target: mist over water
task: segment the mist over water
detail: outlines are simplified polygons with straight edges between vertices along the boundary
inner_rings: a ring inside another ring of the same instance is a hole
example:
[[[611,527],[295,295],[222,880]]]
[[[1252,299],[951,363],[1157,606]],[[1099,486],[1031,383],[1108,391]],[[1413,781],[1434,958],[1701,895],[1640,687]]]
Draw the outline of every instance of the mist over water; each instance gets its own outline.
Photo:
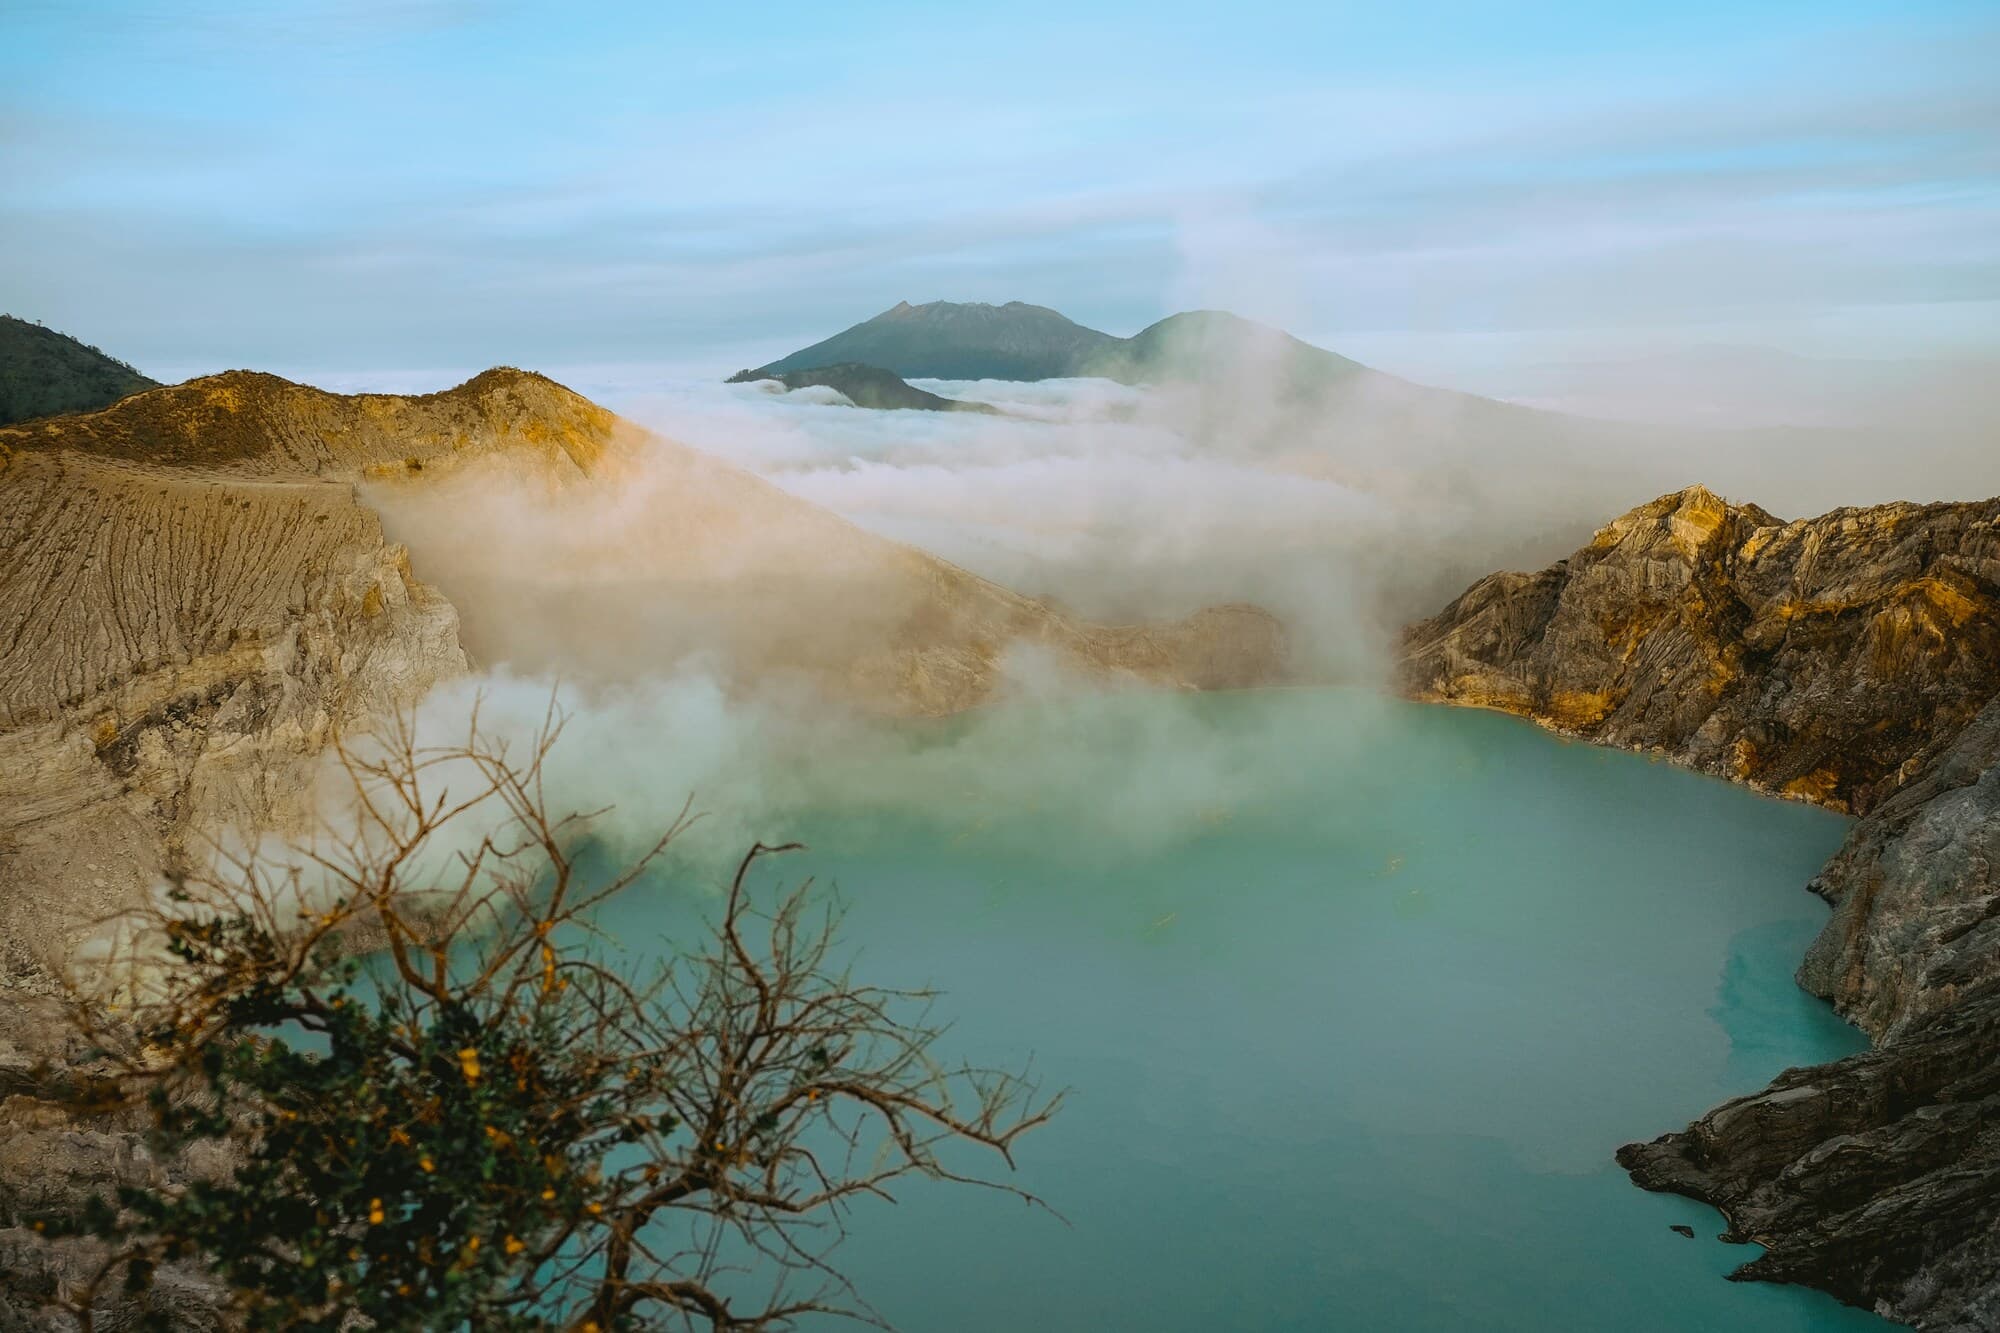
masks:
[[[914,381],[935,393],[997,405],[1005,416],[859,410],[816,393],[774,394],[774,384],[722,385],[618,375],[584,384],[640,424],[741,465],[874,531],[915,544],[1024,592],[1050,594],[1088,615],[1115,620],[1181,614],[1205,602],[1252,599],[1287,616],[1318,666],[1358,675],[1400,625],[1436,610],[1474,580],[1496,569],[1536,569],[1571,552],[1607,521],[1659,495],[1697,483],[1791,519],[1850,504],[1982,498],[2000,487],[1990,405],[1971,392],[1937,392],[1919,413],[1909,399],[1870,393],[1866,374],[1845,371],[1851,416],[1810,425],[1788,425],[1747,410],[1719,377],[1707,422],[1584,420],[1418,386],[1362,369],[1329,389],[1289,385],[1283,368],[1242,357],[1194,383],[1131,386],[1106,380]],[[1691,384],[1679,396],[1686,412],[1698,412],[1704,390]]]
[[[560,719],[538,788],[592,870],[640,856],[690,807],[702,817],[602,919],[638,971],[706,931],[730,872],[754,842],[808,844],[761,873],[837,885],[862,980],[939,989],[949,1056],[1036,1070],[1071,1100],[1020,1148],[1020,1183],[1064,1216],[943,1184],[856,1209],[836,1262],[890,1325],[921,1333],[1858,1333],[1886,1326],[1812,1291],[1724,1280],[1753,1250],[1720,1244],[1712,1210],[1635,1189],[1612,1154],[1863,1039],[1791,980],[1827,909],[1803,887],[1845,836],[1843,819],[1490,715],[1398,701],[1400,635],[1495,571],[1547,569],[1631,509],[1696,484],[1789,521],[1851,506],[2000,495],[2000,3],[1500,5],[1227,4],[541,6],[483,0],[0,0],[0,290],[9,309],[168,382],[249,366],[339,392],[438,393],[500,363],[544,374],[622,417],[609,442],[518,411],[560,396],[502,375],[433,418],[454,445],[369,469],[355,496],[410,558],[288,529],[247,498],[228,524],[174,494],[308,484],[217,446],[269,429],[284,452],[341,418],[282,388],[171,391],[172,413],[75,466],[52,454],[0,480],[128,475],[138,519],[71,543],[61,486],[3,512],[38,566],[21,606],[108,588],[80,651],[127,666],[38,660],[7,678],[47,686],[53,750],[2,754],[24,777],[23,861],[93,903],[115,889],[85,860],[137,847],[140,867],[197,856],[207,810],[292,812],[291,766],[315,763],[322,838],[372,828],[325,739],[372,746],[357,713],[438,678],[410,720],[418,746],[530,749]],[[863,410],[836,391],[722,379],[832,345],[883,349],[876,371],[1092,373],[1040,381],[915,379],[992,413]],[[396,867],[419,893],[505,818],[490,798]],[[242,833],[292,878],[285,907],[316,912],[336,887],[278,833]],[[1944,624],[1911,594],[1883,623],[1903,647]],[[425,796],[478,787],[465,756],[424,769]],[[51,377],[36,355],[0,368],[0,404]],[[1616,573],[1655,593],[1683,575],[1665,558]],[[213,462],[169,482],[118,455]],[[1270,688],[1197,696],[1164,685],[1252,680]],[[91,828],[73,851],[42,817]]]
[[[1283,410],[1254,366],[1241,382],[1140,388],[1101,380],[920,382],[1003,415],[861,410],[829,392],[645,378],[575,385],[648,429],[610,475],[569,487],[491,467],[370,496],[420,573],[452,597],[481,675],[436,692],[422,710],[427,737],[456,740],[475,698],[489,728],[527,736],[557,690],[570,718],[548,768],[563,808],[611,810],[591,825],[605,855],[636,855],[690,796],[707,817],[605,922],[634,949],[689,937],[746,845],[803,839],[811,848],[774,872],[838,882],[866,979],[938,986],[956,1050],[989,1063],[1027,1062],[1077,1095],[1056,1123],[1023,1146],[1021,1180],[1069,1221],[941,1187],[856,1212],[839,1265],[891,1322],[913,1329],[1395,1329],[1861,1330],[1883,1325],[1812,1292],[1723,1281],[1751,1252],[1716,1242],[1716,1214],[1634,1189],[1611,1157],[1795,1066],[1859,1050],[1862,1039],[1790,980],[1825,911],[1802,887],[1842,838],[1843,821],[1620,754],[1563,743],[1507,718],[1398,704],[1387,696],[1396,630],[1492,569],[1546,565],[1625,509],[1697,480],[1792,513],[1880,486],[1885,463],[1827,433],[1705,434],[1636,426],[1585,449],[1569,429],[1363,380],[1346,412]],[[909,611],[900,552],[911,547],[1101,622],[1164,619],[1220,602],[1258,602],[1287,621],[1303,688],[1192,698],[1075,678],[1030,651],[1009,652],[991,704],[947,721],[891,721],[781,668],[881,642]]]
[[[1815,1292],[1722,1280],[1755,1251],[1714,1240],[1722,1221],[1710,1209],[1637,1191],[1610,1160],[1618,1144],[1662,1132],[1782,1069],[1859,1050],[1860,1036],[1790,984],[1790,968],[1826,913],[1800,886],[1842,837],[1845,821],[1636,758],[1557,740],[1511,718],[1395,704],[1363,690],[1071,699],[900,729],[867,759],[816,765],[748,831],[811,844],[768,870],[770,887],[810,874],[837,886],[863,979],[940,988],[950,1053],[1033,1068],[1073,1096],[1055,1122],[1022,1142],[1018,1178],[1067,1220],[945,1185],[910,1185],[895,1205],[857,1208],[837,1261],[886,1318],[907,1329],[1402,1330],[1854,1331],[1886,1326]],[[695,932],[715,874],[673,874],[610,907],[605,925],[641,951]]]

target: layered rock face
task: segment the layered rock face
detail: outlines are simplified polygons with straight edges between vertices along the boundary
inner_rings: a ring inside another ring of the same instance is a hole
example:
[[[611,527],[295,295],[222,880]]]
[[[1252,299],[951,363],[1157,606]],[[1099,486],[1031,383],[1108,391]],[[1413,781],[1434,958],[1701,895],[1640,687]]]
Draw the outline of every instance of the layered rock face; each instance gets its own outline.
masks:
[[[1832,1000],[1844,1015],[1878,1038],[1892,1038],[2000,977],[2000,796],[2000,699],[1994,700],[1957,736],[1923,759],[1914,777],[1861,821],[1811,887],[1834,905],[1834,916],[1808,952],[1798,977],[1808,990]]]
[[[1658,751],[1691,767],[1840,810],[1864,812],[1909,780],[1926,748],[1953,737],[2000,687],[2000,501],[1937,505],[1890,504],[1786,523],[1753,505],[1735,506],[1696,486],[1633,510],[1598,532],[1590,545],[1540,574],[1493,574],[1404,636],[1403,681],[1415,697],[1499,708],[1596,742]]]
[[[501,431],[473,430],[489,412],[508,422],[512,387],[491,379],[433,401],[440,419],[389,445],[397,414],[374,399],[343,399],[287,385],[270,401],[268,377],[234,374],[137,395],[103,412],[0,431],[0,725],[0,965],[17,980],[32,976],[96,918],[122,907],[195,842],[230,825],[291,828],[308,812],[308,767],[337,729],[414,702],[433,682],[467,669],[451,605],[414,577],[403,549],[386,541],[376,515],[356,499],[353,481],[390,459],[399,470],[439,456],[513,445]],[[313,427],[277,428],[291,394],[314,402]],[[535,421],[533,406],[518,406],[514,421]]]
[[[1912,1024],[1876,1049],[1827,1065],[1785,1071],[1764,1090],[1717,1107],[1684,1131],[1620,1149],[1618,1160],[1644,1188],[1689,1195],[1718,1207],[1730,1221],[1725,1238],[1768,1247],[1732,1277],[1808,1284],[1918,1328],[1937,1333],[1980,1333],[2000,1326],[2000,987],[1988,984]]]
[[[1502,708],[1590,740],[1661,752],[1681,763],[1771,791],[1864,815],[1812,886],[1835,910],[1798,971],[1801,985],[1826,998],[1877,1041],[1875,1050],[1827,1066],[1786,1072],[1763,1091],[1718,1107],[1687,1130],[1619,1153],[1639,1184],[1707,1200],[1730,1217],[1730,1236],[1768,1247],[1736,1276],[1806,1283],[1926,1329],[1962,1331],[2000,1327],[2000,889],[1993,866],[2000,851],[2000,504],[1888,505],[1786,523],[1691,488],[1624,515],[1568,560],[1538,574],[1495,574],[1404,636],[1403,683],[1416,697]]]
[[[231,825],[293,832],[310,814],[310,768],[336,731],[414,703],[434,682],[467,670],[454,608],[413,574],[404,548],[385,539],[379,517],[356,496],[357,481],[432,474],[497,453],[577,479],[606,449],[616,419],[539,376],[493,370],[450,392],[418,398],[335,395],[241,371],[134,395],[103,411],[0,429],[0,768],[0,975],[30,982],[95,920],[126,905],[165,869]]]
[[[99,1244],[81,1237],[52,1242],[19,1221],[25,1216],[80,1211],[92,1194],[109,1198],[118,1187],[162,1189],[226,1173],[232,1161],[219,1145],[198,1142],[168,1161],[154,1156],[145,1147],[139,1110],[102,1114],[81,1125],[61,1101],[61,1087],[103,1077],[108,1068],[69,1027],[63,1006],[53,1000],[14,994],[0,1008],[0,1333],[67,1333],[79,1325],[57,1302],[75,1296],[92,1278],[106,1254]],[[131,1295],[112,1291],[98,1301],[96,1327],[110,1329],[165,1328],[180,1333],[210,1333],[227,1327],[225,1295],[193,1264],[168,1264],[153,1292]]]

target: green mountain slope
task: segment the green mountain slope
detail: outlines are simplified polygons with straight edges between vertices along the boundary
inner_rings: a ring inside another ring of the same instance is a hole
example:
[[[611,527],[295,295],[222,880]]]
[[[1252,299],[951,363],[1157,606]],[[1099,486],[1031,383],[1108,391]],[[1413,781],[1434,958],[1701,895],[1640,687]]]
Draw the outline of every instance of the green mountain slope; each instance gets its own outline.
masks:
[[[139,390],[158,386],[131,366],[77,340],[32,322],[0,314],[0,424],[101,408]]]
[[[1079,374],[1086,360],[1124,341],[1076,324],[1054,310],[1015,301],[1001,306],[939,301],[917,306],[903,303],[845,331],[757,369],[758,378],[846,363],[884,368],[900,376],[921,378],[1034,380]]]

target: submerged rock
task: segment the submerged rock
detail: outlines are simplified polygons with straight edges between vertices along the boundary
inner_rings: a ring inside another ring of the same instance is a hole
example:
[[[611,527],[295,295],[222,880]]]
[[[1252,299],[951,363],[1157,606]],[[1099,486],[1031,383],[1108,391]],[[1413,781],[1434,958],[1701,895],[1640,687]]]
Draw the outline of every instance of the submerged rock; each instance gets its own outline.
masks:
[[[1787,1071],[1761,1092],[1724,1104],[1681,1132],[1619,1151],[1638,1184],[1707,1201],[1730,1218],[1726,1239],[1767,1247],[1733,1276],[1808,1284],[1929,1331],[2000,1328],[2000,800],[2000,501],[1847,509],[1791,523],[1694,487],[1630,511],[1567,560],[1536,574],[1493,574],[1403,637],[1402,682],[1415,698],[1496,707],[1591,741],[1656,751],[1704,772],[1864,816],[1811,887],[1836,909],[1799,968],[1799,981],[1869,1033],[1877,1048],[1828,1065]]]

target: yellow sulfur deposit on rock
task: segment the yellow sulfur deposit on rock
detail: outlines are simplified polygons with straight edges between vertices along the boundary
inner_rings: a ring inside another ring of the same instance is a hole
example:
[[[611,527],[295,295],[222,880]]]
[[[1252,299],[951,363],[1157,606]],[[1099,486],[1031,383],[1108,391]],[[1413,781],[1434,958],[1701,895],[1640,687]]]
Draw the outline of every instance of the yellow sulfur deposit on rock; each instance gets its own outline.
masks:
[[[1602,743],[1659,750],[1681,763],[1778,793],[1843,810],[1866,811],[1908,778],[1912,758],[1937,738],[1954,734],[2000,687],[2000,501],[1938,505],[1890,504],[1785,523],[1753,505],[1730,505],[1705,488],[1692,487],[1635,509],[1600,529],[1590,545],[1540,574],[1497,574],[1479,582],[1438,615],[1405,631],[1401,674],[1414,697],[1506,709]]]

